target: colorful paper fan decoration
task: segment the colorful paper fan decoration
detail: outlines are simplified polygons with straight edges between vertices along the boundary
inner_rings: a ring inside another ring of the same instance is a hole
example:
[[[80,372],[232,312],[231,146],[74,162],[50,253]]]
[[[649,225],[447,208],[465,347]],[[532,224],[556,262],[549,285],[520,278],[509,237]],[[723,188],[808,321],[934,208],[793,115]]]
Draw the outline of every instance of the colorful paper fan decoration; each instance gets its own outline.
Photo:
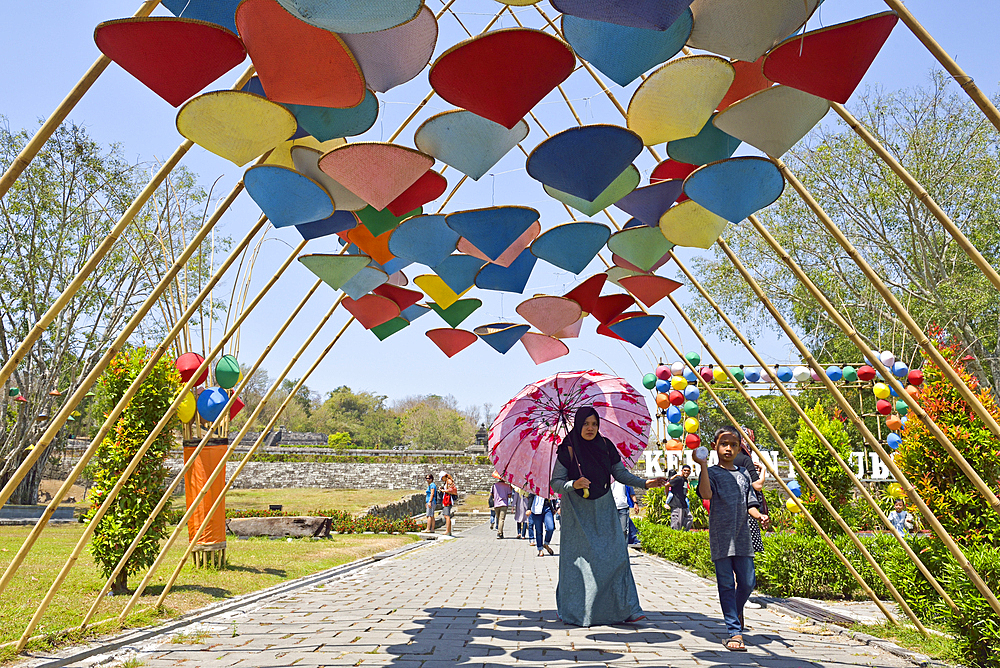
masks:
[[[666,31],[687,11],[692,0],[552,0],[552,6],[564,14],[591,20],[638,28],[660,31]]]
[[[241,372],[240,366],[237,359],[234,355],[228,354],[222,356],[216,364],[215,369],[215,379],[217,384],[221,387],[228,390],[234,387],[239,380]]]
[[[437,347],[450,358],[463,350],[472,344],[477,340],[477,336],[473,333],[466,330],[447,328],[429,330],[425,333],[427,337],[431,339]]]
[[[95,42],[104,55],[115,62],[171,105],[177,107],[244,60],[247,52],[235,34],[217,25],[195,20],[166,17],[146,17],[122,19],[100,23],[95,30]]]
[[[630,295],[624,294],[614,294],[600,297],[597,301],[591,314],[602,324],[607,324],[613,321],[617,318],[629,308],[635,305],[635,301]]]
[[[738,139],[729,135],[714,125],[711,119],[695,136],[669,142],[666,148],[668,156],[674,161],[698,166],[726,159],[732,156],[742,142]]]
[[[521,338],[530,329],[529,325],[506,323],[494,323],[474,328],[473,332],[494,349],[501,354],[506,354]]]
[[[438,24],[433,13],[425,4],[413,19],[394,27],[379,31],[340,35],[342,39],[358,61],[366,83],[371,90],[383,93],[416,77],[429,62],[433,54],[438,35]]]
[[[387,322],[372,328],[369,330],[381,341],[409,326],[410,321],[400,316],[392,319]]]
[[[175,366],[181,378],[182,382],[186,383],[193,377],[195,373],[204,361],[204,357],[195,352],[187,352],[180,355],[175,361]],[[203,384],[207,380],[209,371],[207,365],[194,384],[195,386]]]
[[[276,102],[323,107],[354,107],[362,102],[366,95],[365,81],[357,61],[339,36],[293,16],[274,0],[244,0],[236,9],[236,24],[268,98]]]
[[[629,262],[625,259],[615,254],[612,254],[612,262],[614,266],[612,269],[618,268],[625,269],[638,274],[646,274],[656,271],[670,260],[670,256],[669,251],[663,254],[653,265],[648,271],[644,270]],[[619,277],[625,275],[632,275],[630,274],[620,274]],[[638,226],[645,227],[641,222]],[[617,283],[617,277],[613,282]],[[632,229],[630,228],[622,228],[625,229]]]
[[[422,5],[421,0],[380,0],[373,2],[354,0],[277,0],[281,5],[296,18],[325,30],[338,33],[365,33],[386,30],[412,20],[418,13]]]
[[[431,312],[431,310],[428,306],[421,304],[415,304],[402,311],[401,316],[408,321],[412,322],[424,315]]]
[[[453,290],[458,293],[463,293],[475,284],[475,277],[486,262],[476,257],[460,254],[452,254],[433,267],[434,272]],[[439,299],[434,300],[440,303]]]
[[[475,285],[481,289],[517,293],[523,293],[537,258],[526,248],[509,267],[504,267],[494,264],[488,264],[481,269],[477,275]]]
[[[445,191],[447,187],[447,180],[439,173],[429,169],[422,175],[409,187],[387,205],[386,209],[396,216],[402,216],[408,212],[438,199]]]
[[[311,136],[320,141],[361,135],[372,127],[377,119],[379,111],[379,103],[372,91],[367,91],[361,103],[353,107],[343,108],[314,106],[284,103],[286,107],[292,112],[301,128]]]
[[[390,283],[386,283],[374,289],[373,293],[391,300],[397,305],[401,312],[416,304],[424,296],[421,292],[404,288]]]
[[[360,255],[308,254],[299,256],[298,260],[318,277],[335,290],[339,290],[350,280],[369,264],[372,258]]]
[[[453,110],[432,116],[417,129],[414,139],[417,148],[476,180],[482,177],[512,149],[527,137],[529,130],[526,121],[520,120],[510,129],[492,121],[465,110]]]
[[[694,0],[691,6],[695,19],[693,31],[687,44],[692,47],[716,53],[747,62],[754,62],[770,49],[802,26],[815,10],[822,0]]]
[[[527,160],[526,169],[528,175],[553,189],[587,200],[594,200],[629,166],[642,150],[642,141],[638,135],[622,127],[613,125],[589,125],[567,129],[553,135],[542,142],[532,151]]]
[[[583,322],[585,318],[585,315],[581,315],[581,317],[575,322],[553,334],[557,338],[561,339],[572,338],[578,338],[582,329]]]
[[[678,282],[664,277],[652,275],[626,277],[619,279],[619,284],[632,295],[648,307],[652,307],[662,299],[683,285]]]
[[[633,190],[640,183],[640,175],[637,168],[633,165],[629,165],[595,200],[586,200],[558,190],[547,185],[542,187],[548,195],[586,215],[591,216],[612,205]]]
[[[574,222],[556,226],[546,231],[531,244],[531,252],[537,257],[546,261],[555,266],[579,275],[607,243],[611,232],[607,226],[592,222]]]
[[[714,118],[713,122],[718,129],[759,149],[772,157],[780,157],[810,131],[825,115],[831,106],[827,100],[793,88],[779,85],[760,91],[734,104]]]
[[[530,331],[523,334],[520,341],[536,366],[569,354],[569,348],[564,342],[554,337]]]
[[[540,221],[536,221],[524,232],[496,259],[492,260],[465,238],[461,238],[457,245],[458,252],[507,268],[538,236],[541,230],[541,225]]]
[[[691,33],[693,18],[689,9],[685,8],[676,20],[665,30],[631,27],[564,14],[562,18],[562,32],[567,41],[579,56],[621,86],[627,86],[646,71],[668,60],[680,52]]]
[[[482,301],[478,299],[461,299],[447,307],[443,307],[433,302],[427,305],[433,310],[451,327],[456,328],[474,312],[482,306]]]
[[[291,150],[291,156],[296,170],[320,184],[330,195],[333,200],[338,211],[358,211],[366,207],[367,203],[321,170],[318,163],[323,154],[320,150],[303,146],[293,146]]]
[[[369,292],[378,287],[388,282],[388,275],[384,270],[369,266],[365,266],[342,286],[343,292],[353,299],[360,299]]]
[[[247,191],[275,227],[278,228],[325,219],[333,214],[334,210],[333,202],[328,193],[315,182],[290,168],[268,165],[259,165],[248,169],[244,176],[244,182]]]
[[[637,276],[644,276],[649,274],[644,272],[619,266],[613,266],[607,270],[608,281],[622,287],[620,282],[623,278]]]
[[[387,208],[379,211],[370,206],[367,206],[356,213],[360,221],[374,237],[378,237],[397,228],[401,222],[414,216],[422,214],[422,208],[417,208],[411,211],[406,212],[398,216]]]
[[[644,271],[648,271],[672,248],[673,244],[665,238],[658,228],[648,227],[639,227],[614,233],[608,241],[608,248],[615,254]]]
[[[245,407],[244,401],[238,396],[237,397],[233,397],[229,404],[229,416],[230,420],[234,419]]]
[[[697,165],[679,162],[668,158],[657,165],[650,174],[649,180],[650,184],[655,184],[663,181],[678,180],[682,181],[699,166]],[[679,202],[685,201],[688,197],[682,191],[676,201]],[[690,140],[679,140],[681,142]]]
[[[541,0],[496,0],[499,2],[506,5],[522,7],[537,4]]]
[[[516,311],[529,323],[542,333],[548,335],[553,335],[578,321],[582,315],[582,309],[576,301],[563,297],[543,295],[527,299],[517,306]]]
[[[340,233],[358,226],[359,220],[353,212],[347,211],[335,211],[332,215],[325,219],[296,225],[296,229],[305,240],[309,240]]]
[[[726,219],[711,212],[692,200],[688,200],[672,208],[661,217],[659,228],[660,234],[674,244],[681,246],[708,249],[718,238],[728,223]]]
[[[191,19],[217,24],[230,31],[235,35],[237,31],[235,23],[235,10],[241,0],[162,0],[161,4],[176,17]]]
[[[682,192],[683,186],[683,180],[674,180],[660,181],[654,184],[636,189],[615,203],[616,207],[633,216],[647,226],[657,226],[660,217],[675,203]]]
[[[394,144],[377,142],[359,142],[340,147],[322,156],[319,161],[319,166],[325,173],[376,209],[383,209],[412,185],[433,165],[433,158],[416,150]]]
[[[181,422],[186,424],[191,422],[197,412],[197,403],[194,395],[191,391],[187,391],[184,395],[180,403],[177,408],[177,415]]]
[[[638,134],[646,145],[653,145],[697,135],[707,122],[734,80],[735,70],[727,59],[709,55],[680,57],[664,65],[651,74],[636,90],[629,103],[627,115],[628,128]]]
[[[532,208],[520,206],[498,206],[450,213],[446,217],[446,223],[456,232],[470,242],[490,260],[496,260],[526,231],[539,219],[539,212]]]
[[[564,296],[579,303],[584,313],[592,313],[598,302],[599,297],[607,278],[606,273],[598,273],[583,282]]]
[[[359,323],[367,329],[383,324],[400,315],[400,310],[396,303],[385,297],[373,294],[366,294],[356,300],[350,297],[345,298],[342,302],[343,307],[356,318]]]
[[[401,223],[393,232],[389,240],[389,250],[393,255],[432,267],[440,263],[455,251],[460,235],[448,226],[443,215],[422,215],[409,218]]]
[[[278,144],[263,163],[291,168],[295,168],[294,161],[291,156],[292,149],[299,147],[307,147],[323,153],[327,152],[345,144],[346,140],[342,138],[336,138],[321,143],[309,134],[299,138],[287,140]],[[314,181],[320,182],[314,177]]]
[[[447,308],[454,304],[464,294],[471,288],[467,288],[459,293],[455,291],[437,275],[431,274],[417,276],[413,279],[415,284],[429,297],[443,308]]]
[[[282,106],[253,94],[236,91],[217,91],[204,94],[189,100],[177,113],[176,124],[179,133],[209,151],[232,162],[238,166],[242,166],[285,140],[295,132],[296,124],[294,116]]]
[[[754,213],[770,205],[780,197],[784,187],[784,178],[776,165],[768,159],[754,157],[739,157],[703,166],[688,176],[684,183],[684,191],[692,200],[711,212],[732,222],[737,223]]]
[[[458,44],[440,55],[430,69],[429,80],[435,92],[448,102],[511,129],[543,98],[570,75],[577,61],[572,49],[562,41],[539,30],[516,28],[491,31]]]
[[[763,73],[768,79],[829,100],[846,103],[865,75],[898,21],[898,16],[892,12],[884,12],[856,20],[822,28],[789,38],[773,49],[764,59]]]
[[[643,348],[665,318],[661,315],[650,315],[642,314],[620,319],[608,325],[608,329],[624,340],[637,347]]]
[[[375,237],[365,225],[359,225],[339,235],[359,248],[362,254],[366,254],[380,265],[385,265],[395,258],[388,249],[388,241],[391,235],[383,234]]]
[[[720,111],[727,108],[736,102],[758,91],[768,88],[772,85],[772,81],[763,74],[763,66],[766,57],[763,57],[754,62],[732,61],[735,72],[735,79],[726,94],[720,102],[717,108]]]

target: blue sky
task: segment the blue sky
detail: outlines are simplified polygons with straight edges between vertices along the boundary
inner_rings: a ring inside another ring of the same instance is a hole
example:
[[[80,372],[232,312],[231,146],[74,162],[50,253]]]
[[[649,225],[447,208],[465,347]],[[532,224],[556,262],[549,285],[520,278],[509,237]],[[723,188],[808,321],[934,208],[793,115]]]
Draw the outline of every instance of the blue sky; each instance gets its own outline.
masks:
[[[495,410],[527,383],[559,371],[592,368],[619,374],[637,386],[657,359],[675,360],[657,336],[642,350],[595,334],[592,319],[579,339],[568,340],[570,355],[536,367],[519,344],[503,357],[481,341],[448,360],[423,334],[429,328],[447,326],[431,313],[383,343],[357,324],[353,325],[307,383],[321,393],[342,385],[399,398],[416,394],[454,394],[463,405],[491,403]],[[2,0],[7,66],[0,69],[0,110],[13,128],[30,127],[49,114],[99,54],[93,40],[93,28],[101,21],[130,16],[139,0],[58,3],[18,3]],[[115,65],[111,66],[69,117],[102,143],[118,142],[127,156],[137,160],[164,159],[183,141],[174,125],[176,110]],[[912,0],[906,5],[991,97],[996,91],[1000,73],[995,43],[1000,30],[1000,13],[984,11],[989,2]],[[447,212],[503,204],[527,205],[540,210],[543,229],[570,221],[564,209],[544,194],[539,184],[524,173],[524,156],[516,148],[478,182],[467,180],[448,205]],[[251,363],[315,278],[296,262],[243,326],[239,359]],[[898,88],[922,84],[937,63],[902,23],[898,25],[862,84]],[[464,329],[499,320],[519,320],[514,307],[532,294],[562,294],[604,266],[597,260],[579,277],[539,261],[523,296],[473,290],[485,304],[462,325]],[[386,140],[429,89],[426,69],[416,79],[383,95],[379,121],[362,139]],[[624,123],[621,117],[586,72],[577,71],[564,85],[583,123]],[[263,364],[274,376],[329,307],[336,294],[324,286]],[[196,146],[183,161],[207,186],[220,177],[215,193],[225,194],[241,176],[242,169]],[[887,10],[886,4],[876,0],[827,0],[806,26],[811,29]],[[271,230],[255,267],[255,286],[261,285],[301,239],[293,229]],[[222,219],[218,231],[239,240],[260,214],[257,207],[245,193]],[[491,0],[459,0],[452,6],[472,33],[479,32],[502,5]],[[551,134],[576,124],[558,92],[553,92],[535,108],[536,114]],[[695,338],[668,304],[660,303],[652,312],[665,314],[664,330],[687,350],[700,350]],[[301,375],[348,316],[339,312],[292,372],[292,378]],[[794,361],[791,345],[775,335],[760,340],[760,349],[772,362]],[[467,36],[451,14],[442,17],[436,55]],[[413,131],[429,116],[453,107],[435,97],[397,140],[412,147]],[[730,364],[753,364],[750,355],[712,337],[711,342]],[[248,64],[248,60],[208,89],[228,88]],[[538,14],[531,7],[515,9],[526,25],[539,27]],[[333,252],[336,242],[316,239],[306,247],[307,252]],[[608,81],[612,93],[626,106],[635,85],[623,89]],[[645,181],[655,163],[646,152],[636,161]],[[525,146],[528,150],[546,137],[532,122]],[[675,293],[683,304],[695,298],[682,290]],[[514,21],[506,15],[498,26],[515,27]],[[687,260],[702,251],[683,250],[680,255]],[[457,181],[454,170],[448,170],[449,190]],[[620,224],[627,220],[625,213],[611,209]],[[439,0],[427,0],[436,13],[443,6]],[[545,0],[539,5],[551,16],[556,13]],[[410,278],[427,270],[403,270]],[[658,273],[675,277],[669,265]],[[602,215],[592,219],[608,223]]]

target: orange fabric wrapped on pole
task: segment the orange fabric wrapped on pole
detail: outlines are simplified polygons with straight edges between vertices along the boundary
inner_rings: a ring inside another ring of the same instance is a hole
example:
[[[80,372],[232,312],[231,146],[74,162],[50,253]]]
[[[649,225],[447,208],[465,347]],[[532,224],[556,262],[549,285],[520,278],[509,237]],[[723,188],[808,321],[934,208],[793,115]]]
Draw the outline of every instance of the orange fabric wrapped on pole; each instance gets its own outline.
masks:
[[[188,507],[198,495],[217,466],[223,466],[222,474],[217,477],[210,490],[188,521],[189,539],[194,536],[216,499],[222,494],[225,483],[225,456],[228,444],[228,438],[210,440],[199,454],[194,464],[185,475],[185,489],[186,503]],[[224,551],[226,547],[226,535],[225,506],[223,502],[214,514],[208,526],[199,539],[194,552],[209,552]],[[184,442],[184,460],[186,464],[198,441],[194,440]]]

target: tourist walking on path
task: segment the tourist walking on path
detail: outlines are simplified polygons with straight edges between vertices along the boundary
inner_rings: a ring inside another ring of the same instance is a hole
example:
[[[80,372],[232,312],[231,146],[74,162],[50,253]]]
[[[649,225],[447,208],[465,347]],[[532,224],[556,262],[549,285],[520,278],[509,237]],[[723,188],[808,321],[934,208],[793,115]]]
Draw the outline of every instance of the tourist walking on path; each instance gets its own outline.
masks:
[[[694,461],[701,465],[697,492],[702,499],[710,500],[709,535],[711,556],[715,569],[721,608],[729,637],[725,645],[731,651],[746,651],[743,634],[746,629],[743,611],[746,603],[755,586],[754,553],[747,519],[748,515],[761,521],[766,527],[769,518],[759,512],[759,501],[751,485],[750,475],[745,467],[736,466],[733,462],[740,450],[740,435],[734,427],[724,426],[717,431],[713,442],[720,464],[711,467],[707,466],[707,458],[699,459],[696,451]]]
[[[435,507],[437,500],[437,487],[434,482],[434,477],[430,474],[426,475],[427,488],[425,494],[425,500],[427,523],[426,532],[433,533],[435,529]]]
[[[581,407],[576,413],[572,430],[560,444],[551,480],[551,489],[562,494],[562,515],[558,585],[556,591],[557,610],[561,621],[581,626],[630,622],[644,619],[642,612],[614,499],[609,493],[612,476],[621,483],[648,488],[663,486],[667,480],[662,477],[646,480],[627,472],[616,447],[599,433],[600,419],[593,407]]]
[[[493,486],[491,492],[493,496],[494,508],[496,515],[496,526],[498,539],[502,539],[505,519],[512,489],[508,483],[502,480],[498,480]]]
[[[525,539],[528,535],[529,508],[528,499],[528,492],[520,488],[514,487],[513,500],[513,509],[517,530],[517,539]]]
[[[689,479],[691,474],[691,469],[690,465],[683,465],[680,472],[670,477],[669,484],[671,497],[669,505],[671,509],[670,524],[671,529],[687,531],[691,530],[693,526],[693,518],[690,512],[688,498]]]
[[[530,514],[530,521],[537,551],[537,556],[544,556],[544,551],[551,555],[554,554],[550,544],[555,528],[553,506],[553,502],[539,495],[532,494],[528,499]]]
[[[630,508],[629,499],[629,491],[628,486],[614,480],[611,485],[611,492],[614,499],[622,532],[626,537],[627,542]]]
[[[440,481],[443,493],[442,504],[442,514],[445,519],[445,536],[452,536],[452,517],[454,508],[457,502],[457,496],[458,492],[456,484],[451,475],[444,471],[440,472]]]

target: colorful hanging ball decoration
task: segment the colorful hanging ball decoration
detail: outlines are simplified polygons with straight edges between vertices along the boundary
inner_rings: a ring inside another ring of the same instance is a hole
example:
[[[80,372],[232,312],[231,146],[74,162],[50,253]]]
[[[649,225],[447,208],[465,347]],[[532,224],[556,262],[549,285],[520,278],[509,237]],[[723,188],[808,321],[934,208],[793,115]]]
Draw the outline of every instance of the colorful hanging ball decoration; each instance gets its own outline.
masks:
[[[840,381],[844,375],[844,371],[840,367],[836,366],[828,366],[825,371],[828,378],[833,381]]]
[[[197,405],[195,397],[193,393],[188,391],[183,398],[177,409],[177,414],[182,423],[190,423],[193,419],[197,410]]]
[[[15,387],[11,387],[8,391],[8,396],[11,397],[15,397],[21,394],[19,388]]]
[[[695,401],[687,400],[683,406],[683,411],[686,416],[691,417],[697,417],[700,411],[699,405]]]
[[[668,439],[664,445],[664,450],[683,450],[683,444],[678,440],[674,438]]]
[[[684,362],[678,361],[672,364],[670,368],[672,376],[682,376],[686,367]]]
[[[684,429],[687,433],[692,434],[697,432],[699,428],[700,424],[698,419],[694,417],[688,417],[684,422]]]
[[[666,393],[670,391],[671,387],[671,380],[658,379],[655,383],[655,387],[656,391],[662,393]]]
[[[685,437],[685,445],[690,449],[694,449],[698,448],[701,444],[701,438],[695,433],[687,433]]]
[[[685,354],[684,356],[687,361],[693,366],[698,366],[701,362],[701,357],[699,353],[691,351]]]
[[[686,380],[690,383],[696,383],[698,379],[696,372],[689,368],[686,368],[683,375]]]
[[[713,370],[713,379],[717,382],[721,382],[726,381],[727,377],[724,370],[720,367],[715,367]]]
[[[787,367],[779,367],[776,371],[778,376],[778,380],[784,383],[790,381],[793,377],[793,372],[791,368]]]
[[[760,382],[765,383],[771,383],[772,381],[770,376],[766,371],[762,370],[760,374]]]
[[[876,410],[879,414],[884,415],[889,415],[892,411],[892,405],[890,402],[883,399],[879,399],[876,403]]]
[[[681,375],[679,376],[675,376],[671,379],[670,383],[672,389],[679,391],[683,391],[687,387],[688,383],[686,379]]]
[[[792,498],[788,498],[785,502],[786,509],[792,513],[801,513],[802,509],[798,502]]]
[[[642,384],[645,388],[651,390],[656,387],[657,379],[656,375],[653,373],[648,373],[643,376]]]
[[[890,396],[894,397],[898,397],[899,395],[896,391],[894,387],[890,385],[889,387],[890,395]]]
[[[901,399],[895,403],[895,409],[897,413],[901,416],[906,416],[909,410],[907,403]]]
[[[887,446],[893,450],[896,450],[902,442],[902,438],[898,434],[894,433],[890,433],[887,437]]]
[[[240,366],[236,357],[232,355],[228,354],[221,357],[217,363],[215,369],[215,375],[216,383],[221,387],[225,389],[230,389],[236,385],[240,377]]]
[[[850,383],[857,382],[859,378],[858,371],[851,366],[845,366],[842,371],[843,373],[842,377],[844,381]]]
[[[666,416],[668,421],[673,424],[679,424],[682,422],[683,416],[682,410],[676,406],[670,406],[666,412]]]
[[[761,374],[759,370],[755,368],[750,368],[744,370],[744,377],[746,381],[750,383],[754,383],[759,382],[761,378]]]
[[[181,376],[182,382],[187,383],[205,360],[202,356],[193,352],[188,352],[179,356],[175,362],[175,367]],[[201,385],[208,379],[208,368],[206,367],[194,385]]]
[[[798,382],[804,382],[811,379],[811,374],[809,369],[803,366],[796,366],[793,371],[793,375],[794,379]]]
[[[900,416],[896,415],[891,415],[886,418],[886,427],[892,431],[897,431],[902,428],[903,424]]]
[[[918,369],[914,369],[909,371],[907,375],[907,380],[909,384],[919,388],[924,381],[924,375],[922,371]]]
[[[879,359],[883,365],[887,368],[891,369],[896,362],[896,358],[894,354],[890,351],[882,351],[879,355]]]
[[[896,361],[891,368],[892,374],[898,378],[906,378],[909,372],[909,368],[904,362],[900,361]]]
[[[857,371],[857,378],[862,381],[866,382],[874,379],[876,375],[876,372],[874,368],[866,364],[860,367]]]
[[[916,399],[919,394],[919,389],[911,384],[906,386],[905,390],[912,398]]]
[[[742,367],[731,367],[730,372],[737,382],[743,382],[745,375]]]
[[[711,366],[702,366],[699,373],[701,377],[705,382],[710,383],[714,381],[714,375],[713,370]]]
[[[654,372],[657,378],[663,380],[669,380],[672,374],[670,366],[662,364],[657,366]]]
[[[197,402],[197,406],[198,412],[202,419],[210,423],[214,422],[219,416],[228,401],[228,393],[222,388],[215,387],[206,389],[198,395]]]
[[[671,404],[670,405],[669,396],[665,393],[661,392],[656,395],[655,402],[658,408],[665,410],[669,408]]]
[[[669,399],[669,403],[673,406],[679,406],[683,404],[685,400],[683,393],[679,391],[675,390],[671,390],[668,395]]]
[[[882,383],[876,383],[873,387],[873,392],[877,398],[881,399],[885,399],[889,397],[891,393],[889,388],[886,384]]]
[[[672,423],[667,425],[666,431],[669,436],[674,439],[681,439],[684,433],[683,426],[680,424],[676,424]]]
[[[796,479],[790,479],[786,484],[792,493],[797,497],[801,497],[801,487],[799,483]]]
[[[687,386],[683,391],[685,396],[686,401],[697,402],[700,397],[700,391],[697,385],[691,385]]]
[[[905,499],[905,493],[899,483],[894,482],[887,486],[886,491],[889,496],[894,499]]]

